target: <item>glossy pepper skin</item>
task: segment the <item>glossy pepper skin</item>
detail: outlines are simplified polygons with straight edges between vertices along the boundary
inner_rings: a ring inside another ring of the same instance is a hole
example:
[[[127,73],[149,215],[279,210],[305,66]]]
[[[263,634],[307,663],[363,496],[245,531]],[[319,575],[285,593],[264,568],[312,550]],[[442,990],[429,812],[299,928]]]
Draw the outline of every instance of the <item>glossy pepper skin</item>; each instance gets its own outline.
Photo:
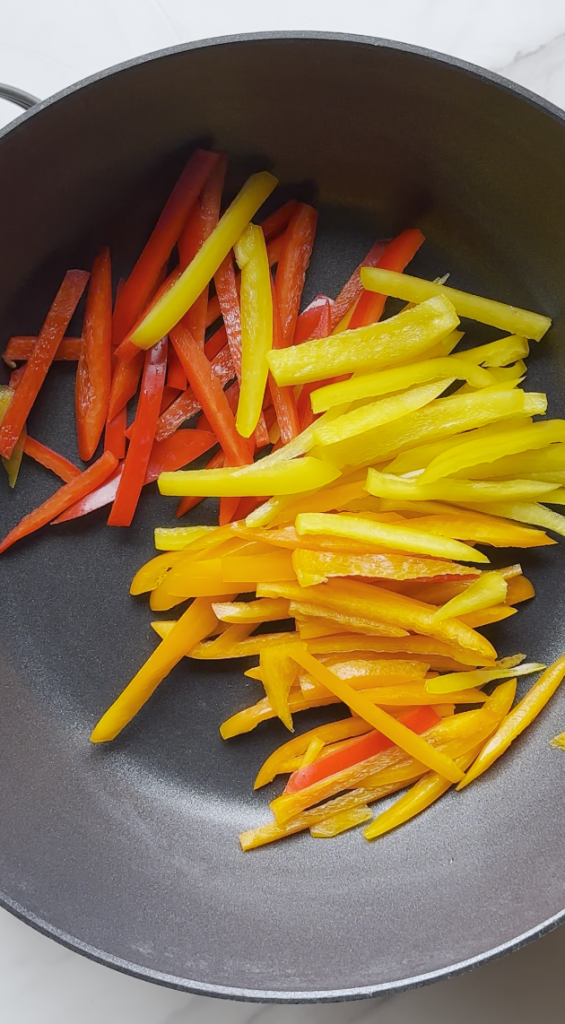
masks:
[[[244,437],[250,437],[259,422],[268,375],[267,355],[273,345],[273,304],[270,273],[264,236],[260,227],[250,223],[235,246],[235,253],[241,272],[241,387],[236,419],[237,430]]]

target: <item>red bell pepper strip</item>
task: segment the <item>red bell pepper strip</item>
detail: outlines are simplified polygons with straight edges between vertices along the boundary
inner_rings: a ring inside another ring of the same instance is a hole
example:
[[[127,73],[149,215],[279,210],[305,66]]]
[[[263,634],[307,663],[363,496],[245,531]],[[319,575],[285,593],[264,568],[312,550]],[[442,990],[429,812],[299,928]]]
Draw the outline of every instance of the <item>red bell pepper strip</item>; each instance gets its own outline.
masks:
[[[17,362],[26,362],[33,353],[37,339],[36,335],[11,336],[2,356],[3,360],[12,370]],[[54,356],[54,361],[75,361],[79,359],[82,348],[82,338],[66,336],[62,339]]]
[[[204,351],[192,337],[185,326],[179,323],[171,332],[171,340],[176,349],[194,394],[209,422],[228,460],[230,465],[244,465],[252,462],[253,452],[252,445],[237,433],[234,419],[221,384],[212,367]]]
[[[83,328],[83,346],[77,369],[75,392],[75,406],[79,457],[87,463],[94,455],[104,428],[108,411],[112,372],[112,292],[110,251],[105,247],[97,256],[93,265],[88,289]]]
[[[340,750],[293,772],[288,781],[285,792],[290,793],[297,792],[317,782],[365,760],[396,745],[381,733],[375,730],[355,740]],[[399,721],[416,733],[421,734],[438,723],[441,719],[432,706],[423,706],[398,717]]]
[[[218,521],[220,526],[226,525],[233,521],[238,507],[242,498],[229,496],[231,497],[221,497],[219,500],[219,514]]]
[[[176,282],[180,277],[182,272],[180,266],[177,266],[171,273],[166,276],[166,266],[163,266],[158,279],[156,288],[135,324],[133,329],[142,322],[147,314],[157,302]],[[139,346],[137,346],[126,337],[115,349],[114,354],[117,360],[121,362],[127,363],[133,360],[139,353]]]
[[[174,348],[170,346],[168,357],[168,363],[166,385],[167,388],[182,391],[186,390],[187,384],[186,376]]]
[[[283,445],[288,443],[300,433],[300,422],[293,388],[289,386],[279,387],[276,383],[271,373],[268,375],[268,387],[276,414],[277,421],[280,429],[280,438]],[[273,348],[284,348],[284,339],[280,314],[277,291],[274,283],[272,281],[273,311]]]
[[[316,382],[312,382],[302,386],[297,402],[297,408],[301,431],[305,429],[314,421],[314,416],[311,405],[310,397],[311,393],[322,385]],[[320,314],[317,324],[311,336],[313,338],[323,338],[328,336],[331,332],[331,320],[332,310],[330,301],[327,299],[325,305],[321,307]]]
[[[162,472],[182,469],[217,443],[214,436],[205,432],[192,429],[178,431],[164,441],[154,443],[145,476],[144,486],[154,482]],[[102,486],[71,506],[61,515],[51,522],[55,524],[73,520],[112,503],[116,496],[124,464],[120,464]]]
[[[365,291],[360,278],[360,269],[365,266],[376,267],[388,244],[387,242],[379,240],[373,246],[365,258],[356,268],[335,299],[332,309],[332,331]]]
[[[143,370],[143,353],[139,349],[132,360],[126,361],[118,358],[115,367],[111,385],[111,390],[108,414],[108,420],[114,419],[118,414],[136,394]]]
[[[143,250],[124,285],[116,303],[113,320],[113,341],[116,346],[123,340],[143,311],[153,291],[161,269],[167,262],[179,238],[187,218],[204,184],[219,159],[219,154],[197,149],[191,156],[171,193]]]
[[[271,267],[277,264],[285,241],[285,233],[271,239],[267,244],[267,256]],[[217,294],[209,300],[207,312],[206,325],[208,327],[216,321],[221,314],[220,306]],[[235,283],[238,296],[240,291],[240,275],[238,272],[235,277]]]
[[[165,384],[162,397],[160,411],[160,415],[167,409],[178,396],[180,392],[179,388],[171,387]],[[173,351],[172,346],[169,347],[169,352]]]
[[[176,511],[176,518],[179,518],[187,512],[191,510],[199,504],[204,498],[195,496],[186,496],[181,499]],[[225,456],[221,449],[214,454],[206,466],[207,469],[211,469],[222,468],[225,463]]]
[[[235,416],[237,409],[239,399],[240,389],[239,383],[236,379],[230,386],[225,389],[224,393],[231,411]],[[213,432],[212,428],[207,418],[204,413],[201,413],[196,422],[196,428],[202,430]]]
[[[81,470],[69,460],[65,457],[31,437],[27,435],[24,442],[24,452],[35,461],[53,472],[65,482],[69,483],[81,474]]]
[[[305,280],[305,274],[311,258],[317,222],[317,212],[308,204],[301,204],[294,214],[285,234],[285,239],[278,263],[275,281],[282,327],[284,347],[292,344]]]
[[[376,265],[378,268],[402,272],[426,239],[419,229],[408,229],[399,234],[386,248]],[[349,328],[351,329],[377,322],[381,317],[386,301],[386,296],[365,290],[360,297],[349,324]]]
[[[125,458],[126,446],[127,409],[125,404],[120,411],[113,419],[107,421],[105,431],[104,449],[113,453],[118,460]]]
[[[162,440],[176,430],[183,423],[201,410],[201,404],[190,387],[176,399],[160,417],[156,429],[156,440]],[[212,371],[219,381],[222,388],[235,376],[234,370],[229,351],[226,345],[210,362]]]
[[[25,371],[0,427],[0,455],[9,458],[24,427],[29,414],[88,280],[89,273],[78,270],[67,271],[40,332],[32,354],[25,366]]]
[[[9,380],[9,386],[11,390],[16,391],[25,373],[26,366],[21,366],[11,372]]]
[[[327,306],[333,307],[334,300],[322,294],[316,297],[300,314],[297,321],[293,343],[297,345],[313,338],[315,332],[319,325],[321,316],[325,316]],[[330,329],[327,334],[331,333],[331,316],[330,319]]]
[[[260,226],[262,227],[266,242],[277,236],[286,229],[292,218],[296,212],[300,204],[297,200],[291,199],[262,221]]]
[[[160,409],[166,374],[168,340],[164,338],[145,354],[145,364],[141,389],[134,424],[134,428],[125,460],[115,500],[108,518],[108,526],[129,526],[132,522],[143,485],[155,436],[155,431]]]
[[[33,512],[23,518],[17,526],[9,532],[0,545],[0,555],[12,545],[48,523],[76,501],[83,497],[99,486],[116,468],[117,461],[111,453],[105,452],[94,464],[70,482],[65,484]]]
[[[187,221],[178,242],[179,262],[182,271],[186,268],[217,225],[220,215],[221,202],[227,163],[226,154],[221,154],[203,189],[199,200]],[[203,345],[205,336],[209,288],[207,285],[183,318],[183,322],[198,343]]]

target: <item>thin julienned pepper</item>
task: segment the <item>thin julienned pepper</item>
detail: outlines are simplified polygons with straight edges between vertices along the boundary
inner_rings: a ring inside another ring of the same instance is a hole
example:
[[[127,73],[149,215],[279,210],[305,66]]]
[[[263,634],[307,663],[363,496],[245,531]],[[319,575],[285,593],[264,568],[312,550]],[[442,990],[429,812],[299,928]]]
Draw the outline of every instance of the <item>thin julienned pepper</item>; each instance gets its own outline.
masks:
[[[29,360],[34,350],[37,339],[37,335],[11,336],[2,356],[3,360],[10,368],[14,369],[16,362]],[[59,344],[54,357],[54,361],[75,361],[79,359],[82,347],[82,337],[64,336]]]
[[[104,439],[104,450],[113,452],[116,458],[121,460],[125,457],[126,449],[126,439],[125,435],[127,426],[127,408],[124,404],[121,409],[114,418],[107,420]]]
[[[12,490],[16,485],[20,470],[22,461],[27,433],[25,425],[16,444],[9,459],[2,458],[3,467],[7,474],[9,485]]]
[[[166,275],[166,266],[164,265],[158,277],[155,289],[147,305],[144,309],[139,319],[132,330],[135,330],[138,325],[144,318],[154,307],[172,288],[177,283],[181,276],[181,270],[179,265],[170,273]],[[129,338],[125,338],[114,350],[115,361],[127,363],[135,359],[139,352],[138,347]],[[110,404],[112,408],[112,398]]]
[[[266,460],[224,469],[180,472],[173,474],[163,474],[158,481],[161,494],[169,495],[224,496],[260,496],[266,493],[277,494],[287,494],[298,493],[307,489],[310,485],[322,487],[336,479],[339,474],[333,467],[316,459],[308,457],[275,465],[266,465]],[[472,560],[479,560],[478,556]]]
[[[376,616],[362,615],[344,608],[327,608],[308,601],[308,590],[304,599],[290,600],[290,614],[299,622],[312,617],[328,619],[332,623],[340,627],[340,631],[357,632],[374,636],[400,637],[406,635],[407,631],[393,623],[381,622]],[[271,580],[269,585],[275,585],[275,581]]]
[[[171,345],[168,355],[168,363],[167,370],[166,387],[180,391],[185,391],[187,387],[187,379],[179,359],[173,347]]]
[[[274,751],[263,764],[255,780],[254,789],[260,788],[273,780],[280,772],[283,765],[297,756],[304,754],[312,738],[317,737],[326,745],[341,740],[348,740],[364,734],[370,731],[371,727],[360,718],[350,717],[340,721],[320,726],[288,741]]]
[[[529,345],[526,338],[518,335],[509,335],[496,341],[466,350],[464,354],[465,360],[481,364],[488,367],[503,367],[529,355]]]
[[[472,440],[438,456],[430,462],[419,479],[424,484],[433,483],[447,476],[451,477],[462,470],[466,470],[485,462],[493,462],[497,459],[506,456],[516,455],[529,450],[543,448],[554,442],[563,442],[565,438],[565,420],[552,420],[544,422],[537,422],[516,431],[506,432],[492,437],[487,448],[479,442]]]
[[[261,222],[261,227],[267,241],[281,234],[288,226],[300,204],[295,199],[291,199],[276,210]]]
[[[27,435],[24,442],[24,453],[37,462],[53,472],[62,479],[65,483],[69,483],[81,474],[81,470],[69,460],[65,457]]]
[[[13,528],[0,544],[0,555],[17,541],[25,537],[51,521],[68,507],[97,487],[113,472],[118,462],[111,453],[106,452],[90,467],[69,483],[65,484],[53,495],[34,511],[23,518],[17,526]]]
[[[206,534],[210,534],[215,530],[215,526],[186,526],[169,528],[163,527],[156,527],[154,531],[154,538],[155,548],[160,551],[181,551],[195,539]]]
[[[163,440],[172,433],[187,420],[200,411],[201,406],[192,389],[189,387],[177,397],[161,415],[159,419],[156,431],[156,440]],[[213,374],[217,377],[223,390],[227,383],[235,377],[235,372],[227,344],[217,353],[213,356],[208,355],[208,346],[214,339],[210,339],[204,350],[206,355],[209,359]]]
[[[315,418],[311,402],[311,394],[319,385],[311,382],[302,386],[297,404],[298,413],[302,430],[305,430],[313,422]],[[331,332],[331,307],[328,299],[323,308],[317,325],[312,335],[312,338],[323,338],[328,336]],[[329,381],[320,383],[332,384],[336,380],[344,380],[348,375],[344,377],[332,378]]]
[[[78,269],[67,272],[48,313],[37,339],[32,355],[25,365],[25,371],[0,427],[0,455],[9,458],[21,434],[30,411],[40,390],[53,359],[88,280],[89,274]]]
[[[315,336],[319,337],[326,336],[331,333],[331,310],[333,306],[333,301],[327,296],[320,294],[299,314],[296,324],[294,335],[293,343],[297,345],[301,344]],[[319,325],[322,318],[326,321],[326,316],[328,309],[330,318],[329,329],[323,334],[319,332]],[[282,344],[278,347],[284,347]]]
[[[377,268],[399,272],[403,272],[425,240],[424,235],[417,229],[407,229],[400,234],[389,244],[376,264]],[[349,325],[350,329],[379,321],[382,315],[387,296],[365,290],[361,295],[354,311]]]
[[[244,437],[250,437],[257,425],[261,414],[268,373],[267,356],[273,341],[273,309],[270,273],[263,232],[257,225],[249,224],[235,245],[235,253],[241,272],[241,342],[242,346],[241,367],[241,389],[236,420],[237,431]]]
[[[268,372],[268,385],[280,431],[280,437],[283,445],[288,443],[300,434],[301,426],[293,387],[278,387],[271,373]],[[284,340],[278,302],[278,297],[274,282],[271,282],[273,323],[272,346],[276,349],[284,347]]]
[[[467,672],[453,673],[437,676],[426,681],[426,689],[431,693],[447,695],[455,691],[460,691],[468,688],[481,687],[495,680],[521,676],[544,670],[546,665],[538,663],[527,663],[511,668],[479,669]]]
[[[216,226],[219,220],[222,194],[227,164],[226,154],[221,154],[206,182],[198,200],[186,221],[178,242],[179,263],[181,270],[185,270]],[[200,294],[184,315],[183,322],[198,343],[203,345],[205,336],[209,287],[208,282]]]
[[[497,547],[513,547],[526,548],[538,546],[549,546],[555,542],[542,531],[516,526],[503,519],[477,513],[475,517],[471,514],[459,515],[455,511],[450,515],[442,514],[413,518],[410,522],[411,527],[440,535],[479,543]]]
[[[292,218],[285,233],[285,239],[278,263],[275,281],[282,327],[283,343],[285,347],[292,344],[307,270],[310,260],[314,242],[318,214],[311,206],[301,203]]]
[[[267,253],[270,267],[273,267],[278,261],[284,242],[284,233],[267,241]],[[210,326],[221,316],[221,310],[218,295],[215,295],[209,300],[208,305],[206,327]],[[238,297],[240,288],[241,280],[240,273],[235,273],[235,285]],[[264,222],[259,225],[263,228]]]
[[[160,415],[167,409],[178,396],[181,389],[170,387],[165,382],[165,386],[163,392],[160,409]],[[170,346],[169,356],[174,349]]]
[[[275,713],[290,732],[294,731],[292,718],[288,699],[291,688],[297,676],[297,668],[295,663],[283,646],[263,649],[260,655],[260,665],[262,673],[262,680],[266,696]]]
[[[161,269],[167,262],[179,238],[187,218],[206,180],[218,161],[220,154],[197,149],[189,159],[164,207],[149,239],[121,291],[116,303],[113,321],[113,345],[120,344],[140,315],[150,298]]]
[[[288,610],[289,602],[284,599],[273,600],[265,599],[261,599],[251,602],[217,603],[212,606],[219,621],[230,623],[256,623],[256,624],[288,618],[289,614]]]
[[[130,361],[118,358],[115,363],[111,385],[108,415],[108,421],[112,421],[134,396],[138,389],[144,366],[143,353],[137,352]]]
[[[108,526],[129,526],[133,520],[143,485],[155,436],[155,431],[160,409],[166,374],[167,352],[168,342],[165,338],[146,355],[140,395],[134,423],[134,428],[120,478],[116,497],[108,518]]]
[[[455,479],[441,479],[431,484],[420,483],[419,478],[407,480],[369,468],[366,486],[368,492],[378,497],[425,501],[470,502],[494,502],[535,499],[545,496],[545,500],[552,501],[551,492],[557,490],[558,484],[542,481],[525,479],[521,480],[483,481]]]
[[[334,330],[346,314],[354,307],[364,290],[361,280],[360,273],[362,267],[367,266],[372,267],[377,266],[379,261],[387,247],[388,243],[379,239],[373,246],[367,255],[354,271],[336,298],[332,306],[331,329]]]
[[[464,592],[452,598],[436,611],[434,619],[439,620],[467,615],[473,612],[484,610],[504,602],[506,598],[508,587],[507,583],[500,573],[495,571],[482,573],[476,580],[471,582]]]
[[[108,412],[112,372],[112,290],[110,252],[108,248],[103,248],[97,256],[93,265],[88,288],[83,328],[83,345],[77,368],[75,391],[75,407],[79,456],[86,463],[93,457],[104,429]]]
[[[217,226],[173,287],[155,305],[131,334],[131,340],[143,348],[151,347],[159,338],[170,332],[193,304],[236,242],[251,219],[277,184],[277,180],[268,172],[262,172],[251,177],[220,220]]]
[[[297,578],[303,587],[324,582],[334,576],[361,576],[367,578],[375,578],[401,580],[432,578],[446,574],[466,574],[469,569],[456,563],[402,554],[364,554],[358,555],[339,552],[323,552],[306,549],[294,549],[292,558]],[[478,574],[478,570],[471,569],[471,573]]]
[[[178,505],[176,512],[176,518],[179,518],[198,505],[204,498],[200,496],[187,496],[182,498]],[[221,449],[210,459],[205,468],[210,469],[223,468],[225,461],[224,452]]]
[[[361,272],[361,279],[366,289],[412,302],[420,303],[433,296],[443,295],[451,301],[460,315],[524,337],[539,341],[551,325],[551,320],[547,317],[499,302],[456,290],[456,289],[385,269],[364,268]]]

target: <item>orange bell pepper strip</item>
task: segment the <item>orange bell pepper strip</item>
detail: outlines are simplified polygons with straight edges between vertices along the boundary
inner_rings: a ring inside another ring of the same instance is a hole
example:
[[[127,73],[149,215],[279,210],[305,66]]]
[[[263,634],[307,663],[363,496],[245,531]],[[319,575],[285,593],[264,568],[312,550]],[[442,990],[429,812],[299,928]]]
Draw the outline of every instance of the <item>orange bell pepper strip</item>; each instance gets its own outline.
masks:
[[[189,652],[192,647],[210,633],[217,621],[211,609],[211,602],[207,599],[196,599],[176,623],[174,627],[98,722],[90,737],[93,743],[106,742],[114,739],[146,703],[157,687],[179,661]]]
[[[550,545],[556,542],[542,531],[519,527],[501,518],[478,513],[474,516],[468,513],[464,515],[454,512],[448,516],[444,514],[414,518],[409,522],[412,528],[448,537],[471,541],[497,547],[514,547],[525,548]]]
[[[283,445],[287,444],[300,433],[301,423],[294,394],[293,387],[279,387],[274,380],[273,376],[269,372],[268,377],[269,390],[276,414],[277,422],[279,426],[281,439]],[[273,281],[271,282],[273,325],[272,344],[273,349],[279,349],[284,347],[284,339],[277,292]]]
[[[108,518],[108,526],[129,526],[133,520],[147,471],[159,413],[166,374],[167,351],[168,339],[163,339],[145,358],[145,366],[132,437],[125,460],[119,482],[117,493]]]
[[[117,461],[111,453],[106,452],[90,467],[70,482],[65,484],[35,510],[23,518],[18,525],[11,530],[0,544],[0,555],[17,541],[26,537],[51,521],[76,501],[97,487],[113,472],[117,465]]]
[[[257,624],[289,618],[289,602],[284,599],[260,599],[255,601],[247,602],[217,603],[213,605],[213,609],[219,621],[230,623],[253,623]]]
[[[289,731],[294,732],[292,716],[289,705],[289,694],[297,675],[297,669],[296,664],[283,646],[263,649],[260,654],[260,665],[262,676],[262,680],[266,696],[277,717],[281,720]]]
[[[369,584],[351,580],[335,579],[307,589],[308,599],[319,606],[357,615],[426,635],[432,636],[449,644],[474,651],[488,659],[493,659],[497,656],[491,643],[455,618],[437,622],[434,617],[435,608],[400,594]],[[293,601],[300,601],[303,590],[298,584],[280,582],[269,584],[262,583],[257,586],[257,597],[286,597]]]
[[[545,665],[538,663],[527,663],[508,667],[499,666],[493,669],[478,669],[473,671],[447,674],[426,680],[426,688],[429,692],[447,695],[456,690],[460,691],[467,688],[480,687],[494,680],[530,674],[545,669]]]
[[[239,554],[229,555],[222,559],[221,574],[225,583],[231,580],[244,581],[254,583],[273,580],[295,580],[296,576],[293,567],[291,553],[284,551],[275,552],[259,555],[254,555]]]
[[[456,766],[450,757],[438,751],[400,722],[387,713],[380,707],[375,706],[361,691],[356,691],[345,681],[340,679],[307,651],[305,645],[298,645],[289,646],[288,653],[293,659],[347,705],[358,715],[412,756],[416,757],[424,764],[455,782],[460,781],[463,774]]]
[[[505,601],[507,595],[508,585],[506,581],[500,573],[495,571],[483,573],[468,585],[462,593],[456,595],[440,607],[435,613],[434,617],[436,621],[467,615],[474,612],[488,609]]]
[[[325,724],[293,738],[276,749],[265,761],[259,771],[255,780],[254,789],[258,789],[272,781],[282,770],[285,764],[295,757],[303,755],[307,749],[312,739],[316,737],[322,741],[325,745],[358,737],[370,731],[371,727],[361,719],[354,717],[349,717],[341,721]]]
[[[318,216],[314,208],[304,203],[300,203],[291,220],[285,233],[285,237],[278,263],[275,282],[281,319],[284,347],[292,344],[307,270],[312,253]]]
[[[361,268],[365,266],[373,267],[377,266],[388,245],[386,241],[378,240],[372,247],[368,254],[353,272],[335,299],[331,309],[331,330],[334,330],[343,318],[355,305],[364,291],[360,275]]]
[[[469,613],[465,615],[461,615],[459,620],[474,629],[477,629],[483,626],[504,620],[516,614],[517,609],[506,605],[499,605],[486,609]]]
[[[192,305],[209,282],[256,212],[277,184],[277,179],[267,171],[251,176],[189,265],[183,272],[178,280],[144,317],[131,333],[130,340],[144,349],[150,347],[162,336],[170,332]]]
[[[238,712],[223,722],[220,727],[220,735],[225,740],[253,731],[260,723],[278,717],[268,698],[264,697],[255,704]],[[305,698],[300,691],[292,690],[288,697],[288,704],[291,715],[301,711],[340,703],[340,699],[331,694],[320,698],[310,700]],[[218,658],[231,657],[231,653],[218,654]]]
[[[49,469],[62,479],[65,483],[69,483],[81,474],[81,470],[73,463],[65,457],[27,435],[24,442],[24,452],[31,458],[38,463]]]
[[[37,340],[37,335],[11,336],[2,356],[3,360],[10,368],[14,369],[16,362],[29,360],[34,351]],[[64,336],[60,342],[54,357],[54,361],[78,361],[83,345],[83,337]]]
[[[477,576],[479,571],[455,563],[402,554],[348,554],[340,552],[324,552],[298,548],[293,551],[292,560],[298,581],[304,586],[326,582],[328,578],[336,576],[358,576],[397,580],[421,579],[447,575]]]
[[[23,430],[30,411],[35,401],[90,275],[81,270],[71,270],[66,274],[48,313],[24,372],[0,427],[0,455],[9,459]]]
[[[289,608],[291,616],[295,617],[301,629],[304,622],[314,617],[319,623],[320,619],[325,619],[334,625],[340,627],[339,632],[357,632],[374,636],[401,637],[406,635],[407,631],[394,624],[381,621],[374,617],[372,618],[358,614],[344,607],[340,609],[324,607],[307,601],[308,592],[303,600],[291,600]],[[269,581],[274,585],[276,581]]]
[[[170,551],[154,557],[148,562],[140,568],[134,577],[130,586],[130,594],[136,596],[140,594],[152,591],[161,583],[171,568],[179,563],[183,556],[183,551]]]
[[[234,250],[241,273],[241,390],[236,419],[237,430],[244,437],[250,437],[257,426],[261,414],[268,375],[267,355],[273,344],[273,312],[270,271],[263,232],[257,225],[249,224],[235,245]]]
[[[510,713],[505,718],[497,730],[485,745],[457,788],[462,789],[481,775],[505,752],[514,741],[532,722],[543,709],[560,685],[565,675],[565,655],[563,655],[544,671],[540,678]]]
[[[377,268],[395,271],[401,273],[412,259],[425,240],[424,234],[417,229],[407,229],[399,234],[386,248],[376,264]],[[365,290],[361,295],[353,313],[349,326],[352,329],[379,321],[382,315],[386,300],[386,295],[381,295],[377,293]]]
[[[112,290],[110,252],[108,248],[103,248],[97,256],[93,265],[88,289],[83,329],[83,346],[77,369],[75,392],[75,405],[79,456],[84,461],[89,461],[94,455],[105,425],[108,411],[112,372]]]
[[[217,162],[205,182],[198,200],[187,219],[178,241],[179,265],[182,272],[188,266],[218,223],[227,162],[226,154],[220,154]],[[208,282],[200,294],[184,315],[183,322],[198,343],[203,345],[205,336],[209,287]]]
[[[375,370],[385,365],[395,365],[415,357],[449,334],[458,324],[459,320],[451,303],[440,297],[400,313],[384,322],[333,335],[329,338],[313,340],[294,347],[271,351],[269,358],[270,369],[278,385],[303,384],[324,379],[337,374]]]
[[[116,303],[113,321],[113,345],[120,344],[147,305],[161,269],[167,262],[175,245],[178,241],[187,218],[211,172],[220,158],[220,154],[197,149],[191,156],[166,203],[149,239],[124,285]]]

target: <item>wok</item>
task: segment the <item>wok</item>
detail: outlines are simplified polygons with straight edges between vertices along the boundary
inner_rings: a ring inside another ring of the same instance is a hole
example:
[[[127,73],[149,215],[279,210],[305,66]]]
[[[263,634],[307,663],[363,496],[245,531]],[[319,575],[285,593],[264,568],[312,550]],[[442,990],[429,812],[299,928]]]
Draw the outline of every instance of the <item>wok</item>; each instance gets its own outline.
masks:
[[[267,1001],[335,1000],[385,993],[441,978],[512,949],[559,923],[565,912],[563,757],[547,741],[565,727],[565,694],[560,695],[498,765],[462,794],[451,793],[412,824],[370,845],[354,832],[327,843],[300,836],[243,856],[237,832],[268,819],[267,796],[251,790],[258,765],[285,736],[281,724],[265,724],[252,735],[223,744],[218,733],[219,721],[257,698],[257,685],[231,663],[181,663],[127,730],[105,750],[89,746],[90,728],[155,645],[147,603],[127,595],[132,574],[152,553],[152,526],[173,522],[174,506],[151,489],[130,530],[107,529],[103,510],[86,520],[47,529],[10,550],[1,558],[0,675],[0,903],[35,927],[94,959],[140,977],[194,992]],[[319,236],[304,298],[335,292],[375,239],[417,224],[429,239],[413,263],[414,272],[431,278],[449,271],[454,285],[551,315],[556,324],[532,356],[528,387],[549,392],[551,415],[562,414],[565,370],[564,117],[559,110],[494,75],[443,56],[378,39],[299,33],[216,39],[169,49],[105,71],[35,106],[0,134],[0,337],[37,331],[66,268],[89,267],[99,244],[111,244],[115,275],[127,273],[188,153],[195,144],[213,144],[230,154],[230,195],[253,169],[271,168],[282,180],[279,195],[313,199],[320,210]],[[538,588],[537,600],[489,632],[503,654],[519,650],[547,663],[565,649],[563,546],[525,552],[522,563]],[[74,458],[73,367],[57,363],[29,421],[33,435]],[[29,462],[14,493],[0,483],[1,534],[55,489],[50,474]],[[330,709],[304,714],[299,729],[333,716]],[[214,521],[213,501],[193,512],[193,521]],[[476,344],[496,335],[472,324],[468,334]]]

